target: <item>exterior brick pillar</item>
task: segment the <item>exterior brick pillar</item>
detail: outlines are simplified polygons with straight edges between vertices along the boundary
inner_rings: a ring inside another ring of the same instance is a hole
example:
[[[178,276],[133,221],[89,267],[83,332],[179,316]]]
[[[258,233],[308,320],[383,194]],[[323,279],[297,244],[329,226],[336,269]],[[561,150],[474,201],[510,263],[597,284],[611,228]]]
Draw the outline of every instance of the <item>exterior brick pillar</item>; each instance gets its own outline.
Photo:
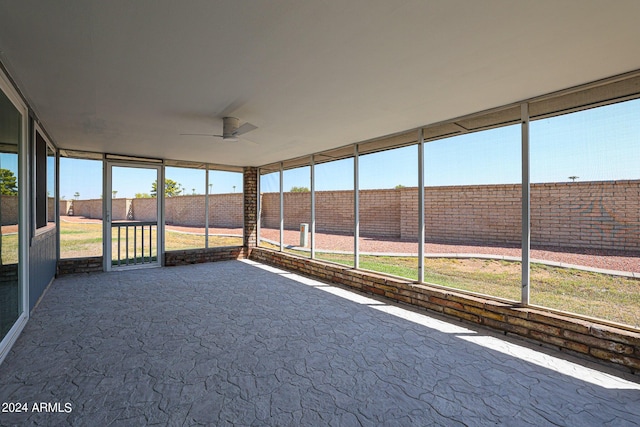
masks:
[[[257,245],[257,217],[258,219],[257,211],[258,205],[257,200],[258,194],[257,196],[258,169],[255,167],[244,167],[244,240],[243,244],[248,252]]]

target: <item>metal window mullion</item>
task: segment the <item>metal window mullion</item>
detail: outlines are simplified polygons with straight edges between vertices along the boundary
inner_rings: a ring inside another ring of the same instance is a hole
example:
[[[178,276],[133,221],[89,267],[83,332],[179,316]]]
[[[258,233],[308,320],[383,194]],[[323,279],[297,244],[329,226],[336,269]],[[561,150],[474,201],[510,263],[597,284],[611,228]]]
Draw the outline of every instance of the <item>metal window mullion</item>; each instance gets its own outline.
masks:
[[[422,128],[418,131],[418,244],[418,283],[424,283],[424,256],[425,234],[425,204],[424,173],[424,132]]]
[[[261,179],[262,175],[261,173],[261,169],[258,169],[256,173],[257,173],[256,190],[256,195],[257,199],[256,204],[256,246],[260,247],[261,239],[261,212],[262,206],[261,208],[262,203],[261,196]]]
[[[111,195],[111,165],[106,162],[104,153],[103,155],[102,164],[102,189],[103,193],[102,202],[102,230],[103,228],[102,238],[103,270],[106,271],[110,271],[112,267],[113,233],[111,212],[112,208],[112,197],[106,197],[106,195]]]
[[[315,159],[314,155],[311,155],[310,170],[311,210],[311,215],[310,234],[311,232],[310,241],[310,256],[313,260],[315,257],[315,224],[316,220],[315,213]]]
[[[59,208],[60,204],[60,151],[56,146],[55,155],[55,173],[54,182],[55,188],[54,207],[56,226],[56,261],[60,260],[60,233],[61,229],[60,220],[60,212]]]
[[[164,264],[165,240],[165,232],[166,228],[165,219],[165,212],[166,204],[164,187],[165,189],[165,165],[157,167],[157,182],[162,184],[161,188],[164,190],[158,192],[156,224],[156,247],[157,261],[158,265],[163,266]]]
[[[205,248],[209,248],[209,189],[209,167],[207,166],[205,170]]]
[[[522,131],[521,135],[522,153],[521,152],[522,160],[522,263],[521,282],[522,288],[521,299],[521,303],[525,305],[529,305],[530,289],[530,157],[529,124],[529,107],[526,102],[521,105],[521,121]]]
[[[359,268],[359,157],[358,144],[355,144],[354,147],[354,268]]]
[[[279,189],[280,195],[279,193],[280,209],[280,231],[279,236],[280,234],[279,243],[281,253],[284,249],[284,216],[283,183],[283,162],[280,162],[279,177]]]

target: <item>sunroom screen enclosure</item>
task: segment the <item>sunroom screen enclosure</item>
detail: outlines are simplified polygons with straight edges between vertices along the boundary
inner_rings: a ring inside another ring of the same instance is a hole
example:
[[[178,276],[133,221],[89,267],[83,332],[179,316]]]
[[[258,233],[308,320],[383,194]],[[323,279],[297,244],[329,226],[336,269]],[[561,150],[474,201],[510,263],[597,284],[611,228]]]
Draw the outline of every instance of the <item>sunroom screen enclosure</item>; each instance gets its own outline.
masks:
[[[624,324],[636,329],[640,324],[640,297],[636,291],[640,272],[640,178],[637,166],[640,156],[640,120],[636,88],[638,76],[567,91],[386,138],[264,166],[261,170],[260,245],[418,281]],[[312,237],[308,250],[298,246],[293,237],[306,218],[311,218]],[[307,193],[282,178],[295,174],[312,180]],[[333,176],[317,185],[324,169],[341,162],[343,167],[332,172]]]

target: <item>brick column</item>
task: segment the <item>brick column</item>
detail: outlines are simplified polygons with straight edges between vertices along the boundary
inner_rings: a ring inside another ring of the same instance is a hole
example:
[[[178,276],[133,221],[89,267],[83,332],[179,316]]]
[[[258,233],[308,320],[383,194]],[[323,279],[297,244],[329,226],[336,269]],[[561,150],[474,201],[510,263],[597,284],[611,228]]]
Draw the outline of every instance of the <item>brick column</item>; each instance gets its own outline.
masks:
[[[257,189],[258,169],[255,167],[245,167],[244,172],[244,245],[248,251],[257,246],[257,209],[258,205],[257,200]]]

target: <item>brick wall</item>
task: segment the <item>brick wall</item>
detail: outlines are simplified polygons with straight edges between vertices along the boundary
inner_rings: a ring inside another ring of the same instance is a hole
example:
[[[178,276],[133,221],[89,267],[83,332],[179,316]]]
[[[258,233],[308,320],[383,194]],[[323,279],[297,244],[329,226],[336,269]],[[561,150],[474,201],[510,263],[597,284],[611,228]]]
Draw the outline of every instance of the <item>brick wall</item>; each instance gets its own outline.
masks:
[[[257,198],[258,172],[257,168],[253,167],[245,167],[243,174],[243,212],[244,218],[243,222],[244,230],[244,240],[243,244],[249,253],[257,244],[257,238],[258,202]]]
[[[403,280],[352,269],[348,267],[323,262],[263,248],[256,248],[251,251],[250,259],[292,271],[324,281],[340,284],[359,291],[377,295],[502,331],[506,334],[514,334],[578,354],[628,368],[631,372],[640,373],[640,333],[600,324],[530,307],[521,307],[492,299],[469,295],[451,290],[416,284]]]

